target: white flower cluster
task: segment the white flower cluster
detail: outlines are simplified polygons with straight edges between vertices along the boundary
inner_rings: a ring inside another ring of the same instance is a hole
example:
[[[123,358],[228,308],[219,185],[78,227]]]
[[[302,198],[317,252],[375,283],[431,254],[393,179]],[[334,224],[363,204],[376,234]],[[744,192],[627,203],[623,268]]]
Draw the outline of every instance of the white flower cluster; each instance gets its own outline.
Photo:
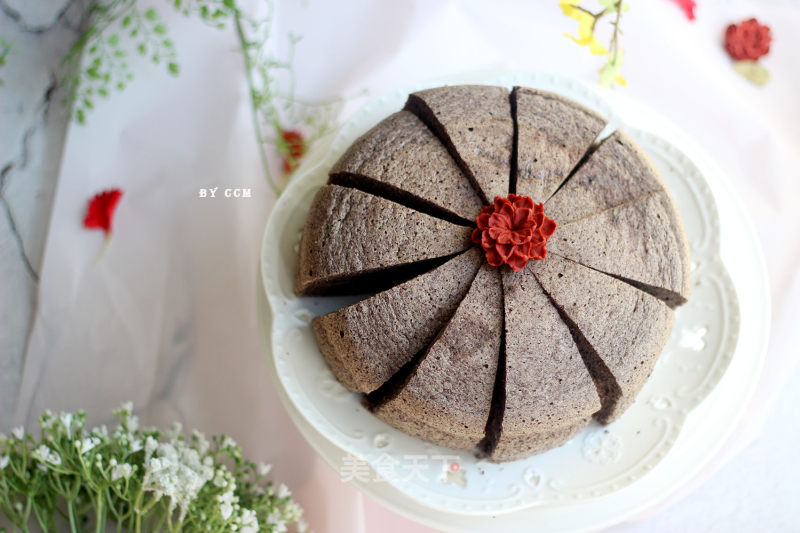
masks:
[[[300,533],[307,531],[300,507],[291,500],[291,491],[284,483],[274,487],[266,478],[272,467],[265,463],[255,464],[243,458],[241,447],[228,435],[209,438],[197,430],[185,437],[178,422],[164,433],[156,428],[141,429],[130,402],[113,412],[121,422],[111,430],[104,425],[86,430],[86,413],[80,410],[74,414],[45,412],[39,419],[42,430],[41,440],[25,432],[22,427],[13,428],[10,438],[0,434],[0,508],[11,510],[13,523],[21,529],[30,511],[47,521],[63,510],[47,506],[37,508],[38,500],[25,507],[21,503],[27,498],[26,487],[35,482],[48,494],[42,501],[65,501],[70,505],[85,505],[84,488],[113,484],[113,490],[99,496],[103,501],[94,502],[98,509],[123,509],[124,516],[117,517],[118,523],[126,523],[134,517],[162,515],[170,530],[179,529],[186,519],[196,529],[206,522],[219,525],[222,518],[225,530],[240,533],[256,533],[262,528],[279,533],[284,533],[295,522]],[[2,489],[9,486],[24,487],[10,492]],[[7,475],[13,484],[1,483]],[[148,496],[143,502],[141,489]]]
[[[42,444],[36,449],[32,453],[33,457],[42,463],[47,463],[53,466],[57,466],[61,465],[62,460],[59,454],[51,449],[46,445]]]
[[[188,446],[185,442],[178,440],[166,443],[159,443],[152,438],[148,436],[145,445],[145,473],[142,487],[146,491],[154,492],[155,499],[159,500],[165,496],[170,498],[170,511],[178,507],[181,521],[184,518],[189,505],[195,498],[206,482],[212,479],[214,475],[213,460],[209,456],[203,461],[197,451]]]

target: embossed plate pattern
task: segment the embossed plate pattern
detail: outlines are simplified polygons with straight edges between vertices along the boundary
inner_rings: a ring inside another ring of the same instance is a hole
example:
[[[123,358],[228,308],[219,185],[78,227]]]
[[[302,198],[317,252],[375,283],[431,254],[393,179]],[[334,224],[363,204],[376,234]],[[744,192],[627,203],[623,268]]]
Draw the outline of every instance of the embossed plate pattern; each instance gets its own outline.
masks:
[[[461,514],[498,514],[533,506],[578,502],[612,493],[638,480],[662,460],[674,443],[688,412],[707,396],[725,373],[736,345],[739,328],[739,307],[736,293],[719,255],[721,231],[714,198],[701,172],[689,158],[659,136],[628,126],[603,95],[580,82],[548,75],[518,74],[485,81],[509,86],[519,84],[557,92],[604,113],[610,120],[608,131],[621,127],[652,157],[674,195],[687,229],[693,263],[693,292],[689,303],[677,310],[674,330],[651,376],[635,403],[619,421],[605,428],[594,423],[563,447],[519,461],[496,465],[469,454],[431,445],[402,433],[381,422],[362,407],[358,395],[347,392],[332,375],[319,352],[309,325],[311,318],[342,306],[348,298],[296,298],[292,291],[298,241],[314,192],[326,180],[328,168],[359,135],[394,111],[401,108],[408,93],[424,86],[404,87],[369,102],[344,125],[325,153],[305,164],[276,205],[267,224],[262,250],[262,277],[272,313],[272,351],[277,375],[293,407],[322,435],[345,453],[364,460],[402,493],[424,505],[444,511]],[[458,462],[465,485],[452,483],[451,463]]]

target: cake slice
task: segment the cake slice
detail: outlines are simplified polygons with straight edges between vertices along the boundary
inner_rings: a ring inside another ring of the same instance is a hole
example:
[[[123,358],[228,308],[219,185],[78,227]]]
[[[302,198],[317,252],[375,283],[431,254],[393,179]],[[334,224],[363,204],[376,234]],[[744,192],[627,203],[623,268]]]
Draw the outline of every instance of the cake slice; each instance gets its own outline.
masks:
[[[415,115],[407,111],[401,111],[388,117],[357,140],[334,165],[330,173],[330,183],[357,188],[454,222],[471,225],[482,207],[482,202],[469,180],[461,171],[445,147]]]
[[[573,334],[589,371],[597,384],[603,407],[594,417],[602,423],[609,423],[617,418],[633,401],[647,379],[669,336],[673,321],[673,311],[660,300],[630,285],[612,277],[553,254],[537,265],[535,276],[554,303]]]
[[[581,430],[601,407],[597,389],[586,367],[568,328],[534,276],[534,272],[544,261],[530,261],[523,271],[516,273],[503,269],[505,320],[504,356],[498,376],[496,396],[484,446],[492,461],[507,461],[525,457],[561,445]]]
[[[377,389],[430,344],[436,335],[448,321],[466,294],[483,260],[482,253],[478,248],[471,248],[435,269],[369,298],[329,314],[315,318],[312,322],[312,327],[323,355],[338,380],[350,391],[369,393]]]
[[[373,412],[381,419],[404,432],[440,445],[457,449],[473,449],[483,438],[491,404],[502,334],[503,320],[502,288],[499,270],[484,263],[475,278],[468,292],[449,322],[434,340],[400,390],[373,408]]]
[[[563,185],[545,204],[545,211],[549,217],[554,219],[559,226],[610,208],[618,206],[655,191],[665,190],[665,185],[657,170],[648,157],[626,134],[618,130],[602,141],[598,146]]]
[[[535,89],[515,87],[510,95],[517,136],[515,192],[532,198],[535,203],[544,202],[552,195],[578,164],[607,123],[606,119],[595,112],[559,95]]]
[[[391,284],[395,270],[421,262],[453,255],[471,247],[470,228],[454,224],[419,212],[394,202],[354,189],[332,185],[322,186],[315,197],[301,238],[295,286],[297,295],[319,294],[350,285],[355,292],[365,292],[380,276],[384,278],[379,285]]]
[[[410,94],[405,109],[414,113],[440,138],[464,172],[472,181],[485,203],[492,203],[496,196],[506,197],[509,192],[510,165],[513,145],[513,127],[508,90],[502,87],[467,85],[435,88]]]
[[[667,191],[660,191],[639,198],[631,202],[570,223],[559,225],[557,232],[548,242],[548,251],[562,256],[621,279],[663,300],[673,308],[686,302],[690,292],[690,258],[684,230],[672,198]]]

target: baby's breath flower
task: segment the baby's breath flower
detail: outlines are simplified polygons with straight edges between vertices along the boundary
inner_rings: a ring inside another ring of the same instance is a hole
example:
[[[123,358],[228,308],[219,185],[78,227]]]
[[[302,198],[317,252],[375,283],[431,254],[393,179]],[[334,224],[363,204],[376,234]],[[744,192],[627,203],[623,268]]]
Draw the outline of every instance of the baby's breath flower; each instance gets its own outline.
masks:
[[[33,457],[43,463],[48,463],[54,466],[59,466],[62,462],[60,455],[56,452],[51,450],[48,446],[44,445],[40,445],[33,453]]]
[[[285,484],[281,483],[279,486],[277,493],[277,497],[280,499],[286,498],[290,496],[291,496],[291,492]]]
[[[267,520],[268,525],[272,526],[271,531],[275,533],[282,533],[286,531],[286,525],[279,511],[275,511],[268,515]]]
[[[63,427],[67,434],[68,438],[72,439],[71,429],[73,416],[71,413],[61,412],[59,418]]]
[[[258,465],[257,469],[259,476],[267,476],[271,470],[273,465],[262,462],[261,461]]]
[[[227,521],[230,517],[233,511],[233,506],[229,503],[221,503],[220,506],[220,512],[223,519],[223,520]]]
[[[45,410],[41,417],[39,418],[40,426],[45,430],[49,430],[52,426],[54,419],[53,413],[49,410]]]
[[[78,441],[75,441],[74,444],[80,455],[82,455],[88,452],[100,444],[101,440],[96,437],[89,437]]]
[[[130,478],[133,471],[132,465],[125,463],[113,466],[111,478],[113,483],[121,479],[126,480]]]
[[[156,501],[167,495],[170,499],[170,511],[178,507],[180,512],[180,520],[183,520],[189,505],[194,500],[204,484],[214,476],[214,469],[202,464],[198,452],[179,441],[175,442],[158,444],[156,457],[149,458],[145,464],[145,474],[142,487],[146,491],[154,492]]]
[[[257,465],[243,458],[240,447],[229,437],[222,436],[210,438],[196,431],[186,440],[177,424],[171,432],[162,432],[158,429],[140,430],[130,407],[123,406],[118,425],[110,431],[104,426],[87,431],[85,427],[85,413],[44,413],[39,420],[51,429],[43,429],[42,438],[26,435],[22,427],[15,428],[9,443],[0,435],[0,504],[7,509],[19,507],[14,513],[43,519],[48,524],[59,514],[66,514],[66,503],[85,510],[90,521],[92,510],[119,508],[126,501],[130,511],[140,514],[144,523],[165,523],[164,530],[219,530],[256,533],[261,525],[271,532],[284,532],[300,519],[302,511],[290,498],[291,492],[285,485],[257,484],[253,477],[254,472],[263,477],[269,473],[270,465],[263,463]],[[39,488],[41,499],[31,500],[30,508],[25,502],[34,479],[47,479]],[[96,493],[97,482],[114,482],[113,490]],[[23,453],[17,453],[18,441],[31,450],[28,460]],[[75,463],[82,463],[92,468],[74,470]],[[14,484],[3,483],[4,476],[13,476]],[[161,505],[150,505],[166,497],[169,501]],[[141,489],[145,500],[137,500]],[[39,477],[42,470],[47,477]]]
[[[151,436],[147,436],[144,447],[145,451],[146,458],[150,458],[158,447],[158,442]]]
[[[239,523],[241,527],[240,531],[243,533],[258,533],[259,527],[256,512],[249,509],[243,509],[241,515],[240,521]],[[281,531],[274,527],[273,531]],[[284,525],[283,531],[286,530]]]
[[[179,440],[182,435],[182,423],[175,421],[171,426],[169,430],[165,431],[165,437],[172,442]]]
[[[194,430],[192,434],[192,440],[196,443],[198,452],[202,455],[206,454],[210,447],[210,444],[205,435],[201,431]]]

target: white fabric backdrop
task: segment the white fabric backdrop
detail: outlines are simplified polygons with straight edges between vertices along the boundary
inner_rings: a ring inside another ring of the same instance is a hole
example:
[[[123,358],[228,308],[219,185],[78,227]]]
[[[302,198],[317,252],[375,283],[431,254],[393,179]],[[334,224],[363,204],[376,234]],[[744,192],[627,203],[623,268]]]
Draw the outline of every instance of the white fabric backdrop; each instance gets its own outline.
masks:
[[[231,31],[222,32],[170,13],[169,26],[180,51],[182,74],[175,80],[143,62],[134,66],[138,79],[125,92],[99,104],[86,127],[72,126],[69,132],[42,267],[39,307],[26,358],[16,421],[32,424],[43,409],[88,409],[97,422],[123,400],[131,399],[144,410],[147,423],[165,424],[179,418],[186,427],[232,434],[253,458],[275,463],[274,476],[292,486],[316,532],[425,531],[362,497],[314,454],[287,418],[268,380],[258,342],[255,299],[260,238],[273,199],[262,174],[251,129],[242,63]],[[795,207],[800,197],[800,105],[796,94],[800,86],[800,5],[796,2],[702,2],[692,23],[668,0],[635,1],[623,20],[627,94],[668,116],[715,159],[749,207],[764,248],[771,279],[775,324],[767,366],[750,413],[718,461],[700,480],[758,435],[775,396],[793,374],[800,295],[800,211]],[[492,68],[538,69],[594,81],[601,60],[562,35],[576,30],[576,22],[562,16],[556,2],[468,1],[281,1],[272,42],[278,54],[285,50],[289,31],[304,36],[296,51],[297,86],[302,97],[325,98],[353,95],[366,88],[373,96],[396,86],[452,73]],[[720,42],[726,24],[754,15],[773,27],[773,52],[763,60],[774,76],[767,88],[757,88],[735,74]],[[95,262],[103,237],[80,227],[85,201],[98,191],[114,186],[124,189],[109,254]],[[199,187],[251,187],[250,199],[198,198]],[[670,524],[704,523],[703,509],[682,502],[669,513],[686,512]],[[669,530],[670,522],[654,519],[625,530]],[[345,119],[364,99],[352,99],[345,107]],[[707,505],[730,505],[722,495]],[[740,521],[718,524],[725,530],[741,525]]]

